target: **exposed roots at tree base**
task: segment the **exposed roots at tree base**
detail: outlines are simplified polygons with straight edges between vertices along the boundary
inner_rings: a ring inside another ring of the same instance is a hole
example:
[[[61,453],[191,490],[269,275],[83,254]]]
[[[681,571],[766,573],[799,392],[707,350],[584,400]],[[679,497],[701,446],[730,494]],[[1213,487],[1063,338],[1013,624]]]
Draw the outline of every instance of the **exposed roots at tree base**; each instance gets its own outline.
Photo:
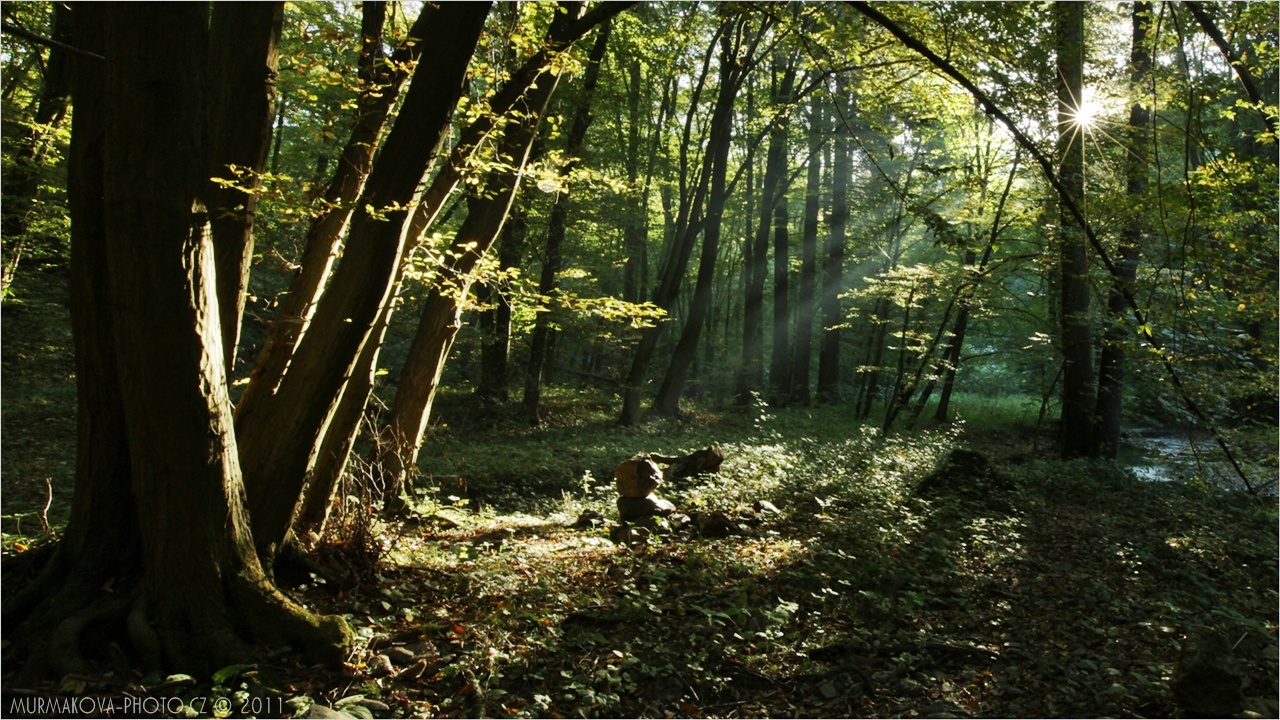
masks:
[[[140,580],[80,572],[67,574],[59,581],[41,577],[30,589],[42,596],[5,609],[5,627],[16,627],[5,661],[23,666],[16,682],[26,686],[75,674],[109,670],[123,671],[130,667],[205,675],[227,665],[265,660],[290,650],[308,662],[337,667],[347,659],[352,643],[352,632],[343,617],[316,615],[297,605],[265,580],[236,575],[227,578],[221,591],[189,592],[180,597],[147,597]]]

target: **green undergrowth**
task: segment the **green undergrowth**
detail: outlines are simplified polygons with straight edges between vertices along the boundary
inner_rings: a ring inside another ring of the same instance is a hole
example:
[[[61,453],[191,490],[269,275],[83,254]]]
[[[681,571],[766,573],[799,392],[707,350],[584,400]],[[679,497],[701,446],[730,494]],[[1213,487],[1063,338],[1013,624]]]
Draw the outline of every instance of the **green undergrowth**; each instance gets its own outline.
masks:
[[[335,596],[320,583],[305,591],[316,605],[348,614],[364,637],[344,686],[314,693],[311,699],[332,705],[356,694],[380,698],[394,714],[509,717],[762,716],[1167,716],[1175,712],[1168,684],[1185,632],[1206,625],[1229,637],[1245,676],[1249,713],[1276,714],[1276,508],[1236,494],[1171,483],[1143,483],[1113,463],[1049,460],[1010,444],[1017,432],[970,433],[963,424],[888,438],[849,422],[832,408],[774,411],[758,406],[743,413],[700,416],[620,431],[584,422],[507,435],[468,434],[464,466],[502,477],[502,490],[471,469],[466,486],[489,494],[480,507],[463,495],[433,501],[426,516],[389,528],[380,582]],[[720,473],[658,488],[684,512],[703,517],[718,510],[737,523],[735,533],[713,536],[688,528],[621,546],[609,540],[614,492],[604,470],[635,452],[684,452],[715,442],[728,456]],[[378,656],[389,639],[415,644],[423,656],[417,667],[380,676]],[[521,490],[526,470],[533,488],[558,487],[555,501],[533,502],[542,490]],[[571,527],[584,509],[602,513],[604,522]],[[576,455],[558,450],[567,436],[580,439]],[[450,439],[435,437],[438,468]],[[544,441],[548,454],[522,454]],[[762,512],[761,499],[780,512]]]

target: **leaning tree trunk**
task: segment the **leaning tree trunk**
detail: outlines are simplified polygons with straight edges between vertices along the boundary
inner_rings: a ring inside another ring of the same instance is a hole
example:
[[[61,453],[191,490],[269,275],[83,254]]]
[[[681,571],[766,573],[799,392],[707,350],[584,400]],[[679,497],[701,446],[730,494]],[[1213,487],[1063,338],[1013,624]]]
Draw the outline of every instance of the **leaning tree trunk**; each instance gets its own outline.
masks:
[[[102,173],[103,113],[103,68],[101,62],[75,57],[72,77],[76,104],[68,162],[68,204],[71,215],[70,306],[76,366],[77,408],[76,472],[71,515],[51,560],[36,580],[4,603],[4,626],[10,630],[10,640],[23,650],[45,646],[24,671],[32,679],[47,673],[56,676],[85,669],[76,645],[81,638],[52,635],[46,631],[81,611],[104,583],[140,561],[140,541],[136,508],[133,501],[124,409],[118,385],[107,278],[102,270],[107,265]],[[76,10],[75,46],[98,54],[102,52],[100,30],[104,5],[87,3]]]
[[[743,342],[741,364],[735,385],[736,402],[741,403],[749,402],[752,394],[764,390],[764,290],[767,271],[769,233],[779,204],[784,201],[787,172],[787,148],[788,126],[784,116],[770,130],[758,225],[754,237],[746,237],[747,246],[744,250],[745,291],[743,310]],[[794,64],[785,61],[779,53],[775,58],[771,102],[776,112],[792,101],[796,70]]]
[[[390,497],[398,494],[415,468],[444,364],[461,324],[461,303],[469,291],[474,269],[500,234],[519,185],[519,181],[547,104],[557,84],[557,76],[549,74],[535,83],[516,105],[522,119],[509,126],[499,148],[499,156],[509,158],[514,169],[493,176],[480,197],[469,204],[468,216],[456,234],[447,257],[455,258],[443,266],[428,294],[420,321],[402,370],[388,425],[379,432],[375,463],[384,481],[384,490]],[[558,46],[570,29],[584,6],[580,3],[561,3],[569,12],[558,15],[547,32],[551,43]]]
[[[476,301],[485,308],[480,311],[477,323],[481,342],[481,374],[475,393],[482,404],[488,406],[509,401],[509,389],[512,373],[511,368],[512,304],[507,282],[501,278],[483,282],[476,290]],[[499,272],[505,274],[518,267],[527,227],[524,211],[516,205],[502,230],[497,252]]]
[[[213,251],[207,217],[206,61],[208,6],[199,2],[155,5],[124,4],[103,9],[104,44],[102,201],[107,264],[95,268],[106,285],[122,415],[128,438],[130,485],[125,494],[137,515],[137,567],[107,592],[90,593],[31,617],[61,622],[47,630],[51,639],[33,659],[31,674],[55,673],[79,659],[80,633],[96,625],[118,623],[141,666],[206,673],[230,663],[264,656],[289,643],[314,661],[338,665],[349,651],[352,634],[341,617],[319,618],[286,598],[268,581],[254,551],[238,463],[218,317]],[[121,484],[100,473],[73,499],[73,515],[109,524],[113,503],[87,505]],[[83,572],[65,577],[61,588],[85,587]],[[93,189],[94,179],[82,179],[75,187]],[[131,535],[124,525],[110,536]]]
[[[1123,230],[1118,263],[1121,277],[1113,278],[1108,298],[1107,325],[1102,352],[1099,361],[1099,382],[1096,412],[1095,455],[1114,459],[1118,450],[1121,428],[1123,391],[1125,374],[1125,357],[1133,336],[1127,321],[1128,308],[1123,289],[1134,283],[1143,234],[1139,212],[1132,212],[1128,224]],[[1135,2],[1132,11],[1132,43],[1130,61],[1130,90],[1134,98],[1130,113],[1128,129],[1130,149],[1126,156],[1127,195],[1133,208],[1141,207],[1148,183],[1147,170],[1150,112],[1140,101],[1143,85],[1151,66],[1151,58],[1147,46],[1147,37],[1152,11],[1150,2]]]
[[[1060,248],[1060,288],[1061,340],[1064,366],[1062,391],[1061,452],[1064,457],[1088,455],[1093,447],[1091,441],[1094,401],[1091,322],[1086,239],[1082,226],[1065,207],[1061,210],[1058,237]],[[1083,174],[1084,132],[1075,119],[1083,89],[1084,35],[1084,4],[1059,0],[1054,5],[1054,26],[1057,42],[1059,179],[1079,206],[1084,197]]]
[[[229,374],[233,372],[241,328],[254,245],[253,228],[262,183],[260,178],[270,149],[276,92],[276,74],[283,17],[283,2],[265,2],[236,6],[226,3],[212,3],[211,32],[213,53],[210,64],[216,96],[211,98],[210,113],[213,130],[211,176],[232,184],[219,183],[211,193],[210,217],[217,270],[216,279],[226,367]]]
[[[235,419],[256,547],[266,560],[285,539],[326,427],[366,343],[391,297],[407,234],[403,231],[418,185],[446,135],[452,113],[463,88],[465,72],[489,10],[488,3],[442,4],[422,41],[425,48],[395,124],[368,179],[352,219],[344,256],[319,304],[310,331],[302,336],[287,371],[274,394],[260,393],[243,397]]]
[[[381,37],[375,42],[366,43],[361,60],[361,92],[357,100],[356,121],[323,197],[321,210],[309,226],[297,272],[282,299],[251,373],[251,381],[240,401],[240,406],[256,404],[256,395],[272,394],[276,391],[300,340],[308,327],[337,257],[353,209],[371,169],[378,138],[408,76],[407,67],[421,55],[424,45],[417,42],[405,42],[391,58],[395,71],[385,75],[376,71],[376,54],[380,54]],[[425,37],[435,11],[426,6],[409,32],[409,38]],[[380,3],[364,3],[362,29],[372,33],[377,27],[376,12]],[[277,135],[277,153],[280,139]]]
[[[688,186],[688,152],[692,144],[693,123],[720,35],[729,31],[734,21],[725,19],[704,56],[701,73],[692,92],[692,101],[686,115],[681,146],[680,173],[681,196],[669,242],[659,273],[658,282],[651,301],[668,316],[655,325],[643,329],[623,385],[623,399],[619,425],[633,425],[640,420],[642,390],[648,379],[648,372],[662,332],[679,298],[679,293],[694,245],[703,223],[702,211],[710,179],[711,153],[704,151],[701,168],[692,187]]]
[[[744,80],[743,68],[733,60],[739,56],[727,33],[721,36],[720,86],[710,126],[707,147],[710,177],[705,221],[702,226],[703,239],[698,273],[693,296],[684,328],[672,356],[672,360],[654,401],[654,411],[673,417],[679,413],[679,403],[703,328],[710,313],[724,207],[727,200],[726,181],[729,151],[732,139],[733,105]]]

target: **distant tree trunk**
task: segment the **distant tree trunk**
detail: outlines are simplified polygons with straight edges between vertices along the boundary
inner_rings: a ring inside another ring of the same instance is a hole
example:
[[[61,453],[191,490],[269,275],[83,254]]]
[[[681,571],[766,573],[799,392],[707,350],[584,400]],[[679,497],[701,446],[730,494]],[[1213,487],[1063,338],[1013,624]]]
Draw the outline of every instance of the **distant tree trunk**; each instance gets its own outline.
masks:
[[[1061,335],[1064,368],[1062,390],[1061,450],[1064,457],[1088,455],[1094,446],[1091,441],[1094,401],[1090,304],[1088,277],[1087,246],[1083,229],[1066,207],[1061,209],[1059,227],[1061,290]],[[1084,139],[1082,130],[1074,120],[1083,89],[1084,37],[1084,4],[1075,2],[1058,1],[1053,4],[1054,30],[1057,42],[1059,178],[1078,205],[1084,200],[1083,169]]]
[[[1130,91],[1133,97],[1128,126],[1129,141],[1125,164],[1127,180],[1126,192],[1134,211],[1130,213],[1127,226],[1123,229],[1118,262],[1121,277],[1113,278],[1108,298],[1107,324],[1100,361],[1095,433],[1096,455],[1115,459],[1120,439],[1125,368],[1125,357],[1133,335],[1127,322],[1128,306],[1123,290],[1125,284],[1132,285],[1136,277],[1136,270],[1144,233],[1139,211],[1148,185],[1147,175],[1150,112],[1141,102],[1144,83],[1152,65],[1147,38],[1151,20],[1152,6],[1150,2],[1139,1],[1132,5],[1132,40],[1130,60]]]
[[[951,335],[935,372],[942,374],[943,388],[934,417],[937,422],[948,422],[949,404],[967,330],[970,312],[973,305],[973,294],[986,269],[1002,230],[1002,221],[1021,155],[1019,151],[1015,156],[1007,177],[1006,184],[996,206],[980,262],[974,249],[966,249],[963,262],[967,274],[969,268],[973,268],[971,279],[967,279],[957,290],[955,297],[959,305]],[[921,394],[912,412],[908,430],[914,429],[917,421],[936,385],[936,376]],[[978,215],[982,216],[982,209],[980,205]]]
[[[441,4],[421,43],[425,48],[393,128],[371,172],[353,216],[342,263],[335,270],[312,321],[314,331],[303,334],[284,377],[274,394],[263,393],[243,398],[236,418],[238,439],[256,545],[263,558],[270,558],[289,530],[297,503],[312,471],[317,448],[361,352],[391,298],[407,234],[403,230],[418,185],[444,137],[463,84],[464,75],[489,9],[488,3]]]
[[[800,284],[796,325],[790,401],[794,404],[808,405],[810,401],[813,326],[816,315],[816,297],[818,265],[818,231],[822,176],[822,148],[825,138],[823,103],[815,103],[811,111],[808,133],[809,157],[806,178]]]
[[[481,283],[477,288],[476,299],[485,308],[478,313],[477,326],[481,342],[481,373],[475,394],[482,404],[505,403],[509,400],[509,387],[512,373],[510,360],[512,307],[505,279]],[[500,272],[506,273],[518,267],[526,233],[526,222],[523,210],[516,204],[503,227],[498,245],[497,259]]]
[[[694,244],[703,223],[702,210],[709,182],[712,153],[704,152],[701,172],[693,186],[689,187],[688,151],[693,144],[693,122],[701,95],[710,72],[710,62],[716,46],[713,42],[704,57],[702,70],[693,90],[692,99],[685,122],[681,147],[680,172],[681,193],[679,208],[674,218],[665,254],[658,275],[658,283],[651,301],[668,315],[654,327],[643,329],[623,386],[623,401],[618,424],[631,425],[639,422],[641,409],[641,392],[648,378],[648,371],[661,334],[675,307]],[[717,33],[716,41],[733,26],[734,20],[725,20]],[[664,205],[671,205],[671,198],[664,195]],[[708,132],[724,132],[713,127]],[[713,117],[721,117],[714,110]]]
[[[844,276],[843,259],[846,243],[846,228],[849,217],[848,186],[852,162],[849,135],[850,129],[845,125],[836,135],[833,161],[832,184],[832,210],[822,269],[821,321],[823,327],[817,383],[817,396],[820,402],[834,402],[839,400],[840,354],[840,325],[843,321],[839,296],[844,290]],[[847,90],[844,81],[837,77],[837,98],[845,97]]]
[[[727,199],[726,180],[729,150],[732,138],[732,110],[744,75],[742,67],[736,61],[739,49],[726,32],[721,37],[720,70],[720,86],[711,123],[706,152],[710,162],[710,180],[699,268],[693,297],[682,333],[654,403],[654,411],[672,417],[679,413],[679,404],[703,329],[710,314],[724,207]]]
[[[789,194],[790,177],[784,160],[784,172],[789,176],[782,178],[774,206],[773,251],[773,309],[772,340],[770,356],[769,399],[772,404],[785,404],[789,398],[791,387],[792,360],[790,339],[791,307],[790,271]],[[779,120],[784,157],[789,157],[790,110],[786,110]],[[789,105],[795,102],[794,81],[784,88],[787,93],[784,101]],[[788,64],[793,69],[796,64],[793,58]]]
[[[788,123],[783,118],[770,129],[765,171],[762,183],[759,223],[753,237],[749,234],[745,240],[744,261],[745,292],[743,310],[743,341],[741,365],[737,378],[735,395],[738,403],[748,403],[752,394],[764,391],[764,291],[768,258],[769,234],[774,225],[778,204],[782,203],[786,192]],[[794,94],[795,66],[778,53],[774,59],[771,100],[776,111],[790,103]]]
[[[322,209],[310,224],[296,272],[268,328],[268,334],[251,373],[251,380],[239,402],[240,407],[257,404],[256,395],[275,393],[298,344],[308,327],[335,262],[353,209],[371,169],[380,134],[408,76],[405,64],[420,57],[424,49],[423,42],[405,42],[393,55],[395,72],[379,73],[377,60],[381,54],[381,17],[385,14],[384,3],[367,2],[362,4],[362,31],[365,35],[360,64],[361,91],[358,97],[356,121],[323,197]],[[409,31],[409,38],[425,38],[436,10],[427,5]]]
[[[0,235],[3,239],[4,255],[0,270],[0,296],[7,294],[20,261],[27,238],[28,225],[39,191],[43,158],[50,145],[48,138],[64,118],[70,100],[69,52],[54,45],[44,66],[42,87],[30,125],[20,125],[19,136],[12,140],[16,149],[13,166],[3,183],[3,210],[0,221]],[[56,2],[53,6],[52,39],[68,45],[72,31],[71,6]]]
[[[548,102],[557,84],[557,76],[547,72],[515,105],[521,119],[507,127],[499,149],[499,156],[509,158],[513,169],[492,175],[481,196],[469,203],[469,214],[455,236],[448,255],[456,259],[440,269],[440,274],[429,291],[417,329],[400,376],[388,423],[380,432],[375,463],[384,479],[386,493],[391,496],[398,494],[416,465],[445,361],[461,324],[460,307],[469,290],[474,269],[501,233]],[[581,13],[583,2],[561,3],[566,12],[558,14],[548,30],[549,43],[561,42]]]
[[[855,404],[855,417],[860,421],[865,421],[869,416],[876,396],[878,396],[888,328],[888,315],[892,305],[885,297],[876,298],[872,313],[872,327],[866,353],[865,371],[862,375]]]
[[[104,37],[102,207],[106,241],[105,264],[94,271],[106,284],[121,408],[128,437],[130,481],[124,496],[137,512],[104,518],[123,499],[106,497],[109,490],[123,490],[120,474],[96,474],[73,500],[73,518],[121,524],[106,536],[123,539],[122,547],[99,546],[117,552],[130,550],[131,517],[137,517],[137,554],[108,560],[120,573],[109,594],[92,581],[92,568],[66,576],[29,619],[42,624],[46,641],[26,668],[31,676],[82,669],[79,635],[92,624],[117,624],[142,667],[204,673],[292,645],[316,662],[339,665],[350,650],[351,633],[342,618],[315,616],[282,595],[267,579],[253,549],[238,462],[218,320],[213,249],[205,210],[209,191],[206,78],[209,6],[202,3],[106,5],[101,15]],[[78,189],[94,188],[94,179],[76,180]],[[105,349],[101,336],[87,343]],[[75,568],[79,558],[66,558],[67,567]]]
[[[591,108],[612,23],[605,23],[600,29],[589,54],[580,97],[569,127],[565,152],[566,161],[560,171],[561,179],[567,179],[584,140],[592,119]],[[543,377],[548,370],[548,355],[551,331],[549,311],[537,314],[531,340],[530,353],[522,402],[527,417],[534,423],[538,422],[538,408],[540,403]],[[561,263],[561,247],[564,241],[569,203],[567,190],[557,195],[548,223],[546,243],[539,282],[539,295],[549,297],[556,292],[558,275]],[[632,108],[631,146],[627,150],[628,178],[634,184],[636,179],[639,136],[636,108]],[[643,224],[641,218],[629,218],[625,229],[627,246],[643,245]],[[638,105],[638,86],[631,90]]]
[[[226,3],[212,3],[212,46],[216,52],[210,59],[214,97],[209,109],[214,133],[211,177],[234,182],[234,186],[215,185],[210,212],[217,273],[218,300],[227,373],[234,370],[253,252],[253,228],[261,185],[260,174],[264,170],[270,146],[276,93],[276,74],[283,17],[283,2],[263,2],[237,6]]]

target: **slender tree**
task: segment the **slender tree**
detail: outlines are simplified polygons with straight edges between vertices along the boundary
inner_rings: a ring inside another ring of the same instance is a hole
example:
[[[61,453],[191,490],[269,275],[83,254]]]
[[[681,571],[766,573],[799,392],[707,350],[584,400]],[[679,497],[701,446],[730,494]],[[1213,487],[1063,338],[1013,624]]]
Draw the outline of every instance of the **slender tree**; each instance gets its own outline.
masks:
[[[1060,213],[1058,236],[1059,251],[1061,344],[1064,367],[1062,393],[1061,450],[1064,457],[1088,455],[1092,449],[1091,434],[1094,405],[1094,376],[1092,356],[1092,339],[1086,239],[1081,225],[1066,207]],[[1084,135],[1078,118],[1083,94],[1084,37],[1084,4],[1075,2],[1054,2],[1053,25],[1056,41],[1058,130],[1057,149],[1059,161],[1057,176],[1072,199],[1081,207],[1084,197],[1083,173]]]
[[[1119,447],[1125,372],[1125,357],[1135,335],[1127,319],[1127,305],[1123,289],[1134,282],[1144,234],[1140,212],[1133,212],[1123,232],[1118,254],[1120,277],[1113,278],[1108,296],[1107,324],[1100,356],[1096,416],[1093,441],[1095,445],[1091,454],[1114,458]],[[1139,1],[1132,5],[1132,41],[1129,61],[1131,106],[1128,124],[1128,151],[1125,157],[1126,193],[1134,208],[1141,207],[1147,189],[1148,147],[1150,136],[1150,111],[1143,105],[1142,96],[1145,82],[1152,66],[1147,37],[1153,11],[1151,3]]]
[[[588,57],[580,96],[571,120],[566,140],[565,160],[560,169],[561,179],[567,179],[575,164],[592,120],[592,104],[611,29],[611,23],[606,22],[600,29]],[[552,329],[548,312],[540,312],[536,318],[530,344],[530,352],[522,401],[526,414],[532,422],[537,423],[544,375],[550,370],[548,361]],[[555,293],[562,260],[562,246],[565,238],[567,217],[569,208],[569,195],[567,191],[557,194],[549,220],[538,288],[539,296],[548,297]],[[632,145],[628,151],[628,175],[631,182],[635,182],[637,146]],[[636,237],[637,224],[630,219],[626,228],[629,246],[641,243]],[[638,144],[638,132],[631,138]]]

